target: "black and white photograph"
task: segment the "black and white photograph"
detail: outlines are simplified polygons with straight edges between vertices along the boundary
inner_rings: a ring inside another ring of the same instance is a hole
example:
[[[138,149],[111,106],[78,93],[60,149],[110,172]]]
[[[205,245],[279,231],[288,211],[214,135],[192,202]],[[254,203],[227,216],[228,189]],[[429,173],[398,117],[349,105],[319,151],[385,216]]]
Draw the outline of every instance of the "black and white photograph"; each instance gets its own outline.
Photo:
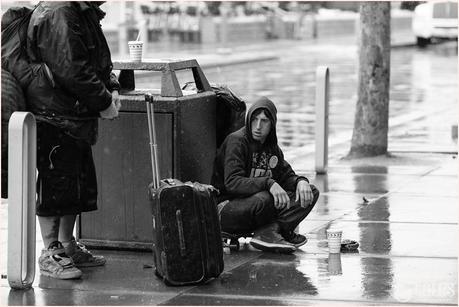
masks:
[[[0,306],[196,306],[373,305],[387,306],[458,305],[459,190],[458,185],[458,2],[448,0],[406,1],[1,1],[1,103]]]

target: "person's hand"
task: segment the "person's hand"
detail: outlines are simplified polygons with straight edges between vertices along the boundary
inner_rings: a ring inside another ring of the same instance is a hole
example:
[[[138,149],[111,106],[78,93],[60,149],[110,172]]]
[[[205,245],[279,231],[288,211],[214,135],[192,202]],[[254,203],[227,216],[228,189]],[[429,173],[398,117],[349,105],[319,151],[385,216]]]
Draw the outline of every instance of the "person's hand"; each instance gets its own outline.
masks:
[[[100,112],[100,116],[104,119],[113,119],[117,117],[118,117],[118,111],[112,99],[112,102],[108,108]]]
[[[301,207],[305,208],[310,205],[312,204],[313,198],[312,190],[311,189],[308,182],[305,180],[301,180],[297,183],[296,192],[296,197],[295,202],[301,201],[300,202]]]
[[[112,95],[112,103],[114,103],[117,110],[118,112],[121,108],[121,102],[119,94],[120,93],[116,90],[115,90],[111,93]]]
[[[290,200],[288,195],[286,191],[277,183],[274,183],[271,187],[269,191],[272,195],[274,199],[274,204],[275,208],[280,209],[282,209],[290,204]]]

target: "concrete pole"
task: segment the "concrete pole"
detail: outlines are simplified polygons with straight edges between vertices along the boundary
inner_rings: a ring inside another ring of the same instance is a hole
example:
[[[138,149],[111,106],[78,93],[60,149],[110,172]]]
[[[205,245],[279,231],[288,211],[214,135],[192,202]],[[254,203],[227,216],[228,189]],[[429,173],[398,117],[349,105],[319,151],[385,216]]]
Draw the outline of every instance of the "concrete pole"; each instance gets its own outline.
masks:
[[[127,17],[126,2],[122,1],[123,2],[119,2],[120,8],[120,17],[118,26],[119,30],[119,53],[121,57],[126,57],[128,54],[128,48],[127,27]]]
[[[135,7],[135,11],[136,19],[138,22],[138,28],[140,35],[140,40],[143,41],[143,53],[144,57],[147,53],[148,49],[148,16],[144,14],[143,13],[140,7],[140,3],[134,2]]]
[[[316,147],[315,152],[315,169],[317,174],[323,174],[327,173],[328,161],[328,121],[329,99],[329,69],[325,66],[319,66],[316,71],[316,98],[315,105],[316,113],[315,136],[315,143]]]
[[[8,142],[8,238],[7,265],[7,276],[10,287],[14,289],[27,289],[31,287],[35,277],[36,233],[35,217],[36,195],[36,124],[34,116],[30,113],[26,112],[14,112],[10,118],[8,132],[9,137]]]
[[[220,28],[220,48],[221,48],[223,52],[227,51],[228,41],[228,19],[229,15],[230,7],[229,3],[225,2],[222,2],[220,6],[221,19]]]
[[[147,53],[148,49],[148,19],[146,18],[144,18],[140,23],[139,29],[140,33],[140,40],[143,41],[143,50],[142,52],[144,57]]]

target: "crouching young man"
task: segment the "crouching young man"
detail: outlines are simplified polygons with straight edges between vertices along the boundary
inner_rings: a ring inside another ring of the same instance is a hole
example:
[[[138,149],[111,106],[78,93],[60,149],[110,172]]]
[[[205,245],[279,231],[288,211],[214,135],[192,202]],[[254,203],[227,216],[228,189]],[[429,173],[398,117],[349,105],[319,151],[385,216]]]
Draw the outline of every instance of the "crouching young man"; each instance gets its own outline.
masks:
[[[307,242],[307,237],[294,232],[299,223],[308,215],[316,203],[320,192],[310,183],[306,177],[296,175],[289,164],[284,158],[282,150],[278,147],[276,131],[277,110],[272,101],[265,97],[261,97],[252,105],[247,114],[245,127],[227,136],[217,153],[212,179],[212,183],[220,192],[218,210],[221,220],[222,231],[234,234],[254,233],[250,242],[255,248],[265,251],[289,253]]]

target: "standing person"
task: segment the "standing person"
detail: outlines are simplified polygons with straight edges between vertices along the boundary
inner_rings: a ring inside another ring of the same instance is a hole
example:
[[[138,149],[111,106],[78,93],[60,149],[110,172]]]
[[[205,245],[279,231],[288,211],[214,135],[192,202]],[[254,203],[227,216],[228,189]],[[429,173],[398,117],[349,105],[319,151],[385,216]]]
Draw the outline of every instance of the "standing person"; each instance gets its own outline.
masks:
[[[93,255],[72,236],[77,215],[83,212],[97,210],[97,184],[91,146],[96,143],[98,118],[112,119],[118,116],[118,111],[121,106],[118,93],[119,85],[116,77],[112,72],[111,54],[99,22],[106,15],[99,7],[103,2],[40,2],[35,9],[29,24],[27,36],[28,55],[32,63],[39,63],[35,78],[26,90],[28,109],[35,115],[37,122],[37,160],[38,176],[37,185],[38,197],[36,210],[45,247],[39,258],[39,266],[41,274],[60,279],[80,278],[82,274],[80,267],[105,265],[104,257]]]
[[[247,114],[245,127],[227,136],[217,153],[214,165],[212,183],[220,192],[218,210],[220,214],[222,231],[234,234],[254,233],[250,243],[259,250],[290,253],[307,242],[307,238],[303,235],[293,232],[300,222],[307,216],[314,206],[319,196],[319,191],[310,183],[306,177],[296,175],[287,161],[284,160],[283,152],[278,145],[276,132],[277,110],[272,101],[265,97],[261,97],[253,103]]]

